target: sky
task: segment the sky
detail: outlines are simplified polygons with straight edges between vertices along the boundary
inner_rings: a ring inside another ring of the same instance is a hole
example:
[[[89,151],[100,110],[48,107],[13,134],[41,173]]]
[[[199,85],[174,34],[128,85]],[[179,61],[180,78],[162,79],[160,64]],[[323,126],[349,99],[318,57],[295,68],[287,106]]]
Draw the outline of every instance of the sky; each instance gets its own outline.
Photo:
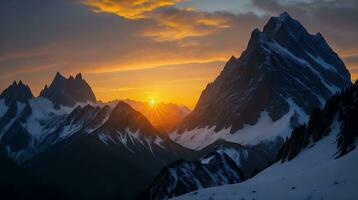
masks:
[[[0,0],[0,90],[4,89],[14,80],[21,80],[30,86],[36,96],[46,84],[50,84],[57,71],[67,76],[81,72],[96,94],[97,99],[104,101],[128,98],[144,101],[154,100],[181,104],[193,108],[205,86],[219,74],[227,60],[233,55],[238,57],[246,47],[251,31],[257,27],[261,29],[270,17],[286,11],[294,18],[298,19],[311,33],[321,32],[333,49],[339,54],[352,74],[352,80],[358,78],[358,0],[353,0],[150,0]]]

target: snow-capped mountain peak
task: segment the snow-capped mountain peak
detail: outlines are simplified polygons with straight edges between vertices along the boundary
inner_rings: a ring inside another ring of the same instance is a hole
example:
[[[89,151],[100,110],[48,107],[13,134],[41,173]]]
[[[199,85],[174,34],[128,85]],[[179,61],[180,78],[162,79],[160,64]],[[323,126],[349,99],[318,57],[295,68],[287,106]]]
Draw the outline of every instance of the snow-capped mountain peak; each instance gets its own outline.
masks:
[[[286,13],[284,13],[277,17],[272,17],[264,27],[262,31],[255,29],[252,33],[247,48],[241,55],[239,59],[232,57],[226,64],[223,70],[213,83],[207,85],[194,109],[184,120],[177,132],[170,135],[172,139],[187,147],[196,148],[205,146],[220,138],[239,143],[242,139],[239,132],[248,126],[255,126],[266,112],[273,124],[281,124],[283,118],[290,118],[286,122],[286,132],[268,133],[261,133],[271,135],[273,140],[275,136],[285,137],[294,126],[305,121],[313,108],[322,106],[326,99],[347,86],[351,85],[350,75],[343,62],[329,46],[320,34],[311,35],[301,24]],[[252,139],[251,144],[259,143],[258,139]],[[217,137],[218,133],[225,132],[222,137]]]

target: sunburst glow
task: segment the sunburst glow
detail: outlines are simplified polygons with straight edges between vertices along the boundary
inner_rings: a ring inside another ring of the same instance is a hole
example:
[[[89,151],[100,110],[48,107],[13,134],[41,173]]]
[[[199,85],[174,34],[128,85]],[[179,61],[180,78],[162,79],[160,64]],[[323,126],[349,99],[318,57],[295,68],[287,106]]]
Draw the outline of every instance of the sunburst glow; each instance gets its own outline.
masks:
[[[156,101],[154,99],[150,99],[148,103],[149,103],[149,105],[153,107],[154,106],[156,105]]]

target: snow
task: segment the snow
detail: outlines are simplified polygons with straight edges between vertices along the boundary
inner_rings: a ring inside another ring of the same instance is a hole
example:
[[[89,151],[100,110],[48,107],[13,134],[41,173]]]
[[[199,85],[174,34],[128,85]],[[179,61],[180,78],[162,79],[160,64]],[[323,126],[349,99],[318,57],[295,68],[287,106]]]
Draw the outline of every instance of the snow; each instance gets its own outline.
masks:
[[[67,125],[62,128],[62,130],[59,135],[59,140],[64,140],[62,139],[68,138],[78,131],[81,130],[82,126],[82,124],[74,124],[70,123],[72,124]]]
[[[200,163],[201,162],[203,164],[209,164],[210,162],[214,157],[215,156],[211,156],[211,157],[201,159]]]
[[[268,41],[264,44],[266,44],[271,48],[267,49],[268,51],[273,50],[277,51],[276,52],[281,54],[281,55],[290,57],[291,59],[292,60],[301,65],[307,66],[310,67],[310,64],[305,60],[301,58],[300,58],[293,54],[286,48],[277,43],[278,42],[272,41]]]
[[[162,145],[164,142],[161,138],[157,136],[152,138],[146,137],[141,134],[139,130],[135,132],[130,131],[128,127],[122,132],[117,130],[115,134],[109,134],[104,132],[98,134],[99,138],[104,144],[108,145],[111,143],[116,144],[120,143],[124,145],[130,152],[134,153],[136,149],[132,148],[137,144],[139,144],[151,151],[154,155],[153,149],[153,145],[163,149],[167,149]]]
[[[287,114],[286,114],[277,121],[273,121],[269,115],[266,111],[261,112],[258,122],[254,125],[250,125],[246,124],[243,128],[234,133],[230,133],[231,128],[220,130],[222,131],[216,132],[214,131],[215,127],[209,128],[208,127],[202,128],[198,128],[179,134],[176,132],[170,133],[169,136],[172,140],[188,148],[199,150],[213,143],[219,139],[223,139],[227,141],[232,142],[238,143],[244,145],[255,145],[264,141],[272,141],[280,137],[284,138],[290,134],[292,130],[290,126],[290,120],[294,113],[296,112],[291,108]]]
[[[309,115],[300,107],[290,98],[287,98],[286,100],[292,109],[298,114],[299,118],[299,122],[300,124],[307,123],[309,119]]]
[[[241,160],[247,158],[248,156],[248,151],[245,149],[238,150],[234,148],[228,147],[230,148],[220,148],[218,151],[217,149],[217,153],[221,155],[221,156],[226,155],[232,159],[240,168],[241,164]],[[212,159],[216,157],[214,156],[207,157],[207,156],[199,160],[203,164],[209,164]]]
[[[224,149],[219,149],[218,152],[219,153],[222,155],[225,154],[229,156],[240,168],[241,165],[241,160],[247,158],[248,156],[248,151],[246,149],[242,149],[239,153],[235,148],[226,148]],[[242,156],[243,158],[240,157]]]
[[[313,55],[308,52],[306,52],[316,63],[328,70],[333,70],[331,71],[337,72],[337,71],[331,64],[327,63],[324,59],[319,56],[317,56],[317,57]]]
[[[336,145],[336,137],[340,129],[340,124],[336,122],[331,128],[332,130],[329,136],[324,137],[312,147],[305,149],[295,158],[289,162],[281,163],[276,163],[249,180],[236,184],[203,189],[173,199],[182,200],[224,199],[228,200],[247,199],[254,199],[258,200],[265,199],[290,199],[294,200],[311,199],[330,199],[334,200],[339,199],[352,200],[357,199],[358,193],[357,187],[358,183],[358,173],[356,173],[356,167],[358,164],[358,149],[356,149],[341,158],[335,159],[337,150]]]
[[[55,116],[66,114],[70,113],[73,109],[74,108],[66,107],[61,106],[59,110],[54,109],[53,103],[49,100],[45,98],[39,97],[38,98],[34,98],[29,100],[29,104],[32,110],[32,113],[25,124],[23,124],[24,128],[26,128],[30,134],[36,138],[38,138],[42,136],[43,132],[43,126],[41,125],[41,121],[48,120],[52,117]]]

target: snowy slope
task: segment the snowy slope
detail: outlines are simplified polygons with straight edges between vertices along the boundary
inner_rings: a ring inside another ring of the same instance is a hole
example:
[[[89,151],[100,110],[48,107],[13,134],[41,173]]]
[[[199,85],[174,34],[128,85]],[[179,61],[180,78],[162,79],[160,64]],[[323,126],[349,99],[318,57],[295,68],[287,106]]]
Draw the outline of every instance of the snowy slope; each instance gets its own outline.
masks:
[[[244,145],[256,145],[265,142],[273,141],[279,137],[285,138],[291,133],[292,129],[290,125],[290,120],[296,112],[292,108],[288,113],[276,121],[273,121],[267,112],[262,112],[259,119],[255,125],[246,125],[241,129],[234,133],[230,133],[230,128],[222,130],[218,132],[215,131],[215,127],[210,128],[208,127],[202,128],[198,128],[188,131],[183,134],[178,134],[177,132],[173,132],[169,135],[172,140],[188,148],[199,150],[204,148],[218,140],[223,139],[227,141],[236,143]],[[302,113],[303,118],[302,123],[307,120],[307,114]]]
[[[16,115],[8,115],[8,120],[4,118],[0,119],[0,123],[5,124],[4,128],[0,131],[1,135],[1,141],[7,152],[10,157],[18,162],[23,162],[31,158],[35,155],[46,149],[47,147],[65,139],[77,130],[81,124],[77,122],[76,124],[69,121],[70,115],[75,109],[75,107],[67,107],[61,106],[57,109],[50,100],[40,97],[27,100],[26,104],[17,102],[15,106],[9,107],[17,113]],[[22,144],[20,148],[13,148],[14,144],[18,143],[20,140]],[[11,109],[8,109],[7,113],[11,113]],[[6,144],[4,144],[4,139],[7,138]]]
[[[190,200],[219,199],[233,200],[242,199],[295,199],[299,200],[306,199],[330,199],[334,200],[338,199],[355,200],[358,196],[358,192],[357,188],[358,182],[358,175],[355,168],[358,164],[358,150],[356,149],[344,156],[336,159],[337,154],[336,143],[336,139],[340,129],[340,124],[336,121],[331,127],[332,130],[329,136],[323,138],[311,148],[303,150],[296,158],[289,162],[280,163],[276,163],[253,178],[238,184],[228,185],[200,190],[174,199],[179,200],[192,199]]]

